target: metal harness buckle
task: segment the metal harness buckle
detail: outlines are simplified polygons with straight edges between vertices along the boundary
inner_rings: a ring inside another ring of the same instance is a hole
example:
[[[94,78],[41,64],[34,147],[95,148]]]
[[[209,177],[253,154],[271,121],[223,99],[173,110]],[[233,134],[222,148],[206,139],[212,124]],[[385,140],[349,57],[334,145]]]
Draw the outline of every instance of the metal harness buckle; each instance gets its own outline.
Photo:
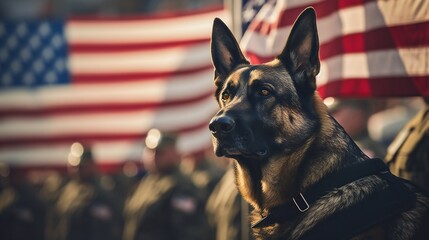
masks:
[[[299,194],[302,200],[305,204],[306,206],[303,208],[301,208],[295,199],[296,198],[292,198],[293,200],[293,201],[300,212],[304,212],[308,210],[309,209],[309,205],[308,203],[302,194],[301,192],[300,194]]]

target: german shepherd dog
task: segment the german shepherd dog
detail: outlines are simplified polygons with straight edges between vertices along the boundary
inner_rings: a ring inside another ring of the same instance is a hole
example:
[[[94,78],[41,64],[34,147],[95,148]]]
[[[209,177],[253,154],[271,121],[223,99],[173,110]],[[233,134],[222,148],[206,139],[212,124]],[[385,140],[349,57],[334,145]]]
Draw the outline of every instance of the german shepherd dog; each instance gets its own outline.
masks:
[[[236,184],[242,196],[253,208],[251,216],[252,231],[256,239],[429,239],[428,209],[429,201],[425,194],[418,192],[415,186],[390,174],[381,160],[371,159],[362,152],[344,130],[329,114],[326,107],[317,93],[315,80],[320,68],[318,35],[316,25],[316,15],[313,8],[306,8],[296,20],[284,49],[275,59],[265,64],[251,65],[244,56],[234,36],[225,24],[219,19],[214,20],[211,45],[212,60],[215,70],[214,81],[216,88],[215,96],[220,109],[212,119],[209,125],[216,155],[234,158]],[[376,170],[367,171],[373,165],[377,165]]]

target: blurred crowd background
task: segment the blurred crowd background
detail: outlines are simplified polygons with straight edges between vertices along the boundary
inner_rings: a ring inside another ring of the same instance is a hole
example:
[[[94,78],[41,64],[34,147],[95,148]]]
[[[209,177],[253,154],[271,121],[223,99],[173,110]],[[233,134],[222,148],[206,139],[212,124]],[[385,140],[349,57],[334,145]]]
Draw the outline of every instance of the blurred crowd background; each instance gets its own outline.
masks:
[[[181,155],[175,148],[174,136],[168,137],[168,133],[160,132],[155,134],[155,144],[150,143],[151,133],[146,139],[141,162],[125,162],[120,171],[106,173],[99,170],[90,148],[79,143],[70,146],[70,154],[63,157],[68,161],[67,171],[54,171],[39,173],[26,172],[24,174],[5,163],[0,163],[0,239],[178,239],[249,239],[246,217],[248,207],[239,196],[235,187],[229,159],[221,159],[214,156],[211,148],[197,155]],[[345,129],[365,152],[372,157],[385,158],[388,147],[407,122],[421,110],[425,108],[426,103],[421,97],[378,99],[348,99],[326,98],[325,103],[333,116]],[[0,0],[0,17],[8,19],[65,18],[71,15],[87,14],[96,15],[118,15],[126,13],[156,13],[166,11],[187,10],[213,6],[222,4],[223,0],[163,0]]]

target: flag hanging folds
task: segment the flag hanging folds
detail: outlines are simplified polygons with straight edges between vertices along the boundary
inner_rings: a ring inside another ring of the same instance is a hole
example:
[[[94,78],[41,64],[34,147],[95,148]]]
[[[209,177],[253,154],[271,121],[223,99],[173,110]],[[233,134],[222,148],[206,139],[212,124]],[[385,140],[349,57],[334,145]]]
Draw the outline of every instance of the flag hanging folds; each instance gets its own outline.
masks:
[[[228,15],[224,9],[219,8],[197,12],[172,15],[155,15],[151,17],[102,17],[74,18],[64,21],[0,21],[0,161],[6,161],[16,166],[36,167],[53,166],[65,166],[71,143],[78,141],[90,145],[98,162],[107,167],[128,160],[138,160],[142,149],[142,140],[148,129],[155,127],[163,130],[179,133],[179,150],[189,153],[201,151],[210,145],[210,135],[207,125],[217,107],[213,98],[213,72],[210,57],[210,37],[213,19],[218,16],[228,22]]]
[[[276,1],[268,1],[255,15],[241,41],[241,45],[252,63],[260,63],[270,60],[279,54],[283,48],[295,19],[307,6],[313,6],[317,14],[317,23],[320,45],[321,70],[317,77],[318,91],[322,97],[391,97],[429,95],[429,1],[423,0],[387,0],[383,1],[369,0],[280,0]],[[252,16],[254,8],[246,7],[242,13],[245,20]],[[262,1],[248,1],[257,3]]]

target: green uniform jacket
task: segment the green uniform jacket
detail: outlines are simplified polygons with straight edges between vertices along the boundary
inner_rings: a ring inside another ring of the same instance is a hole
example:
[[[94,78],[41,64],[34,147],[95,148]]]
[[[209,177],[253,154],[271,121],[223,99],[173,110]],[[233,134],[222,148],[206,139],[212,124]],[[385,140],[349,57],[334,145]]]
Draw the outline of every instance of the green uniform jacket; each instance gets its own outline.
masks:
[[[205,231],[206,225],[204,216],[199,209],[202,205],[198,197],[196,188],[187,177],[186,177],[177,169],[169,173],[157,174],[149,173],[141,181],[130,198],[126,201],[124,209],[124,215],[125,223],[124,227],[123,240],[147,239],[152,240],[187,239],[185,240],[200,239],[206,239],[203,235]]]
[[[403,178],[410,180],[426,190],[429,191],[429,105],[426,105],[425,109],[421,110],[414,118],[409,121],[406,125],[397,135],[393,142],[389,145],[385,159],[392,173]]]
[[[118,239],[120,234],[119,225],[120,215],[111,197],[100,185],[96,180],[89,182],[82,182],[75,180],[70,180],[60,191],[60,196],[48,215],[47,220],[47,226],[46,239],[51,240],[109,240]]]

